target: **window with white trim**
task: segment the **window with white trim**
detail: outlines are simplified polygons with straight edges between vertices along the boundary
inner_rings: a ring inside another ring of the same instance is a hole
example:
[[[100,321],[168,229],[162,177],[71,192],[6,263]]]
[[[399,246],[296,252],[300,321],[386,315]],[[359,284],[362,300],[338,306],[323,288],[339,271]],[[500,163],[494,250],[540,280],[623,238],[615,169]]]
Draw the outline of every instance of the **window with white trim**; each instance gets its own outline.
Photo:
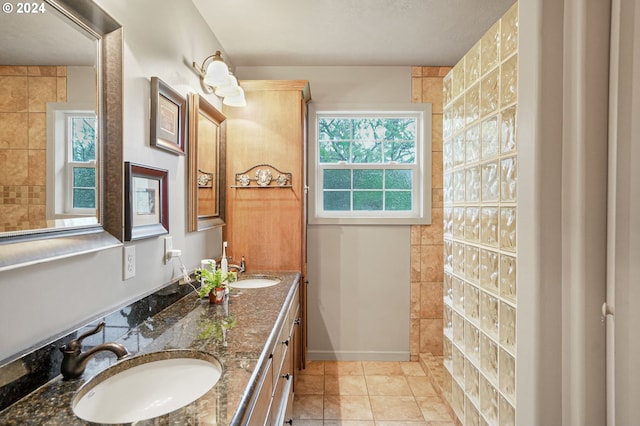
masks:
[[[314,224],[430,224],[431,175],[431,104],[394,105],[377,107],[352,105],[312,105],[310,109],[310,165],[314,168],[310,172],[311,193],[309,222]]]
[[[66,144],[67,159],[66,164],[65,213],[88,214],[94,214],[97,202],[96,177],[96,142],[97,118],[95,113],[76,113],[65,114]]]
[[[47,182],[53,182],[52,186],[47,184],[46,203],[46,214],[48,220],[64,219],[81,216],[96,217],[98,200],[97,185],[99,172],[97,168],[98,159],[97,154],[98,135],[97,118],[94,104],[82,102],[75,103],[47,103],[47,128],[52,130],[47,132],[47,163],[46,170]]]

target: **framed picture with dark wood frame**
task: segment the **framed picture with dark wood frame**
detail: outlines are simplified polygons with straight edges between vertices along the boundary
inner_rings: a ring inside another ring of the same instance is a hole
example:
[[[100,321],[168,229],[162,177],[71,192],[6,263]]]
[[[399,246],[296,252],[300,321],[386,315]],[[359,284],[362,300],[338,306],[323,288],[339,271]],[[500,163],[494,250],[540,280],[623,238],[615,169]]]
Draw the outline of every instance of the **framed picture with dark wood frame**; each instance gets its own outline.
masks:
[[[161,169],[125,162],[125,241],[131,241],[169,233],[168,188],[168,170]]]
[[[171,152],[178,155],[185,155],[186,131],[186,99],[157,77],[152,77],[151,80],[150,142],[151,146]]]

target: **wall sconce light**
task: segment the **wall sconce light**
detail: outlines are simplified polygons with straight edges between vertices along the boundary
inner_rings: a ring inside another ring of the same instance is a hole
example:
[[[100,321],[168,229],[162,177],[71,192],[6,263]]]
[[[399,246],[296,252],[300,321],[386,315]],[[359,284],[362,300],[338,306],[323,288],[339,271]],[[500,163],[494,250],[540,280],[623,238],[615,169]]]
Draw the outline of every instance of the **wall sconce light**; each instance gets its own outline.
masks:
[[[192,65],[196,72],[200,77],[203,90],[207,93],[214,93],[223,99],[223,104],[228,106],[239,107],[247,106],[243,89],[240,87],[236,78],[230,71],[228,66],[223,59],[220,51],[216,51],[215,54],[208,56],[199,67],[194,61]]]

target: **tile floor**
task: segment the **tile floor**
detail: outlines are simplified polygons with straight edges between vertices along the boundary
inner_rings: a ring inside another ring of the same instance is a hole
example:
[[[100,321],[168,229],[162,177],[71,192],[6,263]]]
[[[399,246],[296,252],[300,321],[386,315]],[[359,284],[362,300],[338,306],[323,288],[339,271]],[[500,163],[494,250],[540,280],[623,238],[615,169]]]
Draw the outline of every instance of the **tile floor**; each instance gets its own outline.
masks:
[[[330,361],[308,361],[306,369],[300,372],[296,384],[293,409],[294,426],[320,426],[324,425],[339,426],[456,426],[454,418],[449,408],[419,362]]]

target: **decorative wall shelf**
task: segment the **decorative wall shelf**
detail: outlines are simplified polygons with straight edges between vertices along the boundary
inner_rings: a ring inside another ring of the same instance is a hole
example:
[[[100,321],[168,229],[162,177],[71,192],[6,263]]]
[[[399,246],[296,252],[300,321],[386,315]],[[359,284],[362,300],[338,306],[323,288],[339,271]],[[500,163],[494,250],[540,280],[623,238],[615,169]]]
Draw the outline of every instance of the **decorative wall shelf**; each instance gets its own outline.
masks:
[[[235,185],[231,185],[231,188],[292,188],[292,173],[284,172],[269,164],[258,164],[243,172],[237,173],[235,175]]]

